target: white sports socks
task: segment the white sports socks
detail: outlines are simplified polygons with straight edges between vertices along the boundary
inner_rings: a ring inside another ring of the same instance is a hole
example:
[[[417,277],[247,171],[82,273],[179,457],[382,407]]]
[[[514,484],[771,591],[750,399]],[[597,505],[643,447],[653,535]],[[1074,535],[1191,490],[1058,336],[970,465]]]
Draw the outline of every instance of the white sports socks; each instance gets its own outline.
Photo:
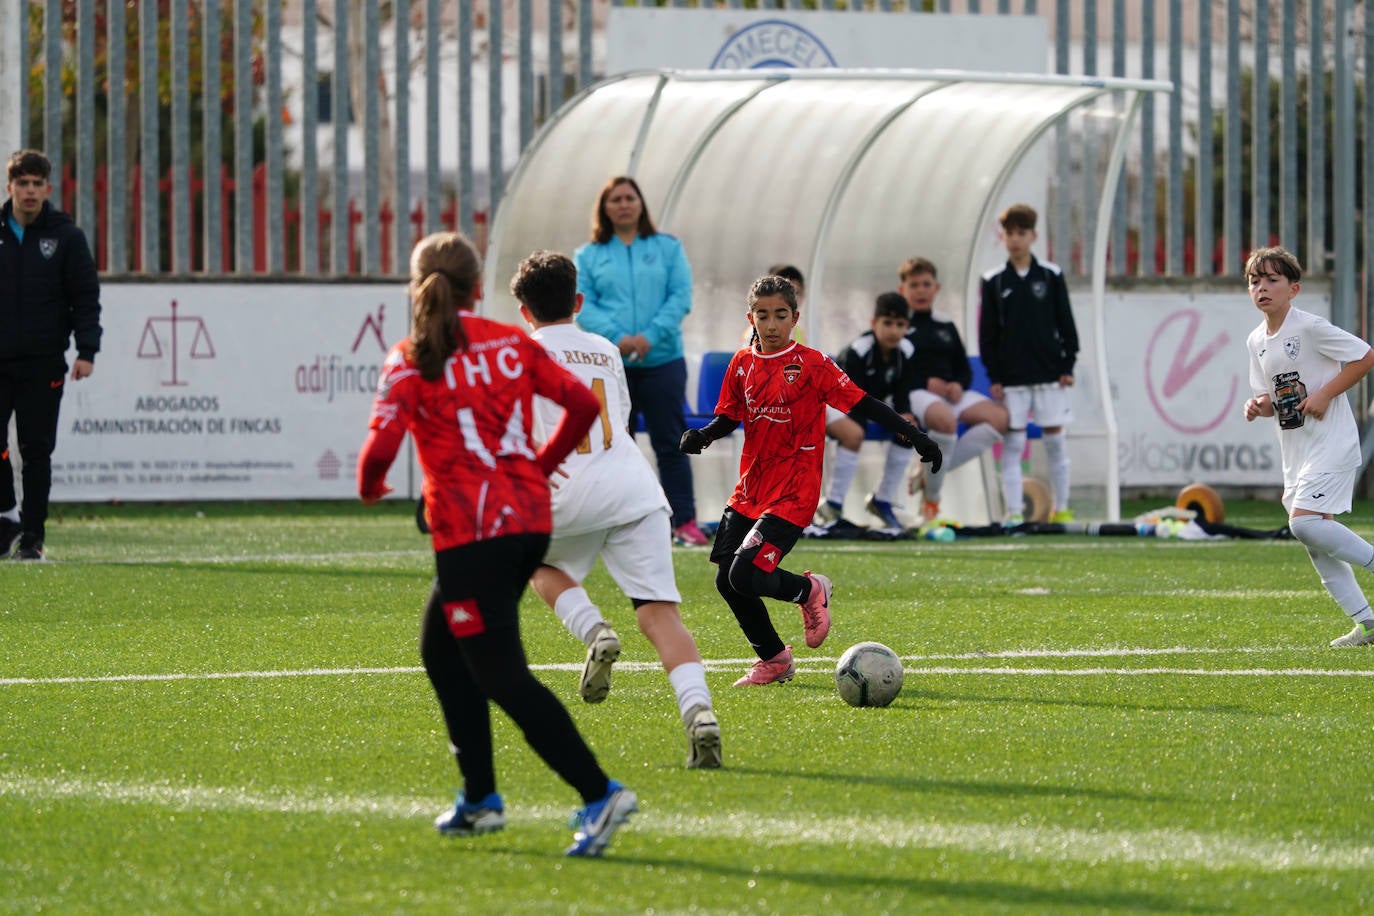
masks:
[[[1289,526],[1296,539],[1316,551],[1352,565],[1362,566],[1374,572],[1374,546],[1339,522],[1316,515],[1301,515],[1290,519]]]
[[[712,699],[705,677],[703,664],[699,662],[685,662],[668,671],[668,678],[675,692],[680,713],[686,723],[686,713],[695,706],[702,705],[711,708]]]
[[[858,452],[841,447],[836,447],[830,486],[827,499],[842,506],[857,470],[859,456]]]
[[[1023,502],[1023,479],[1021,460],[1026,441],[1026,430],[1010,430],[1004,435],[1002,455],[1002,481],[1007,513],[1011,515],[1021,515]]]
[[[1069,506],[1070,474],[1070,461],[1068,457],[1066,434],[1062,430],[1057,434],[1043,434],[1042,438],[1045,448],[1049,466],[1050,480],[1054,503],[1053,508],[1056,512],[1065,509]]]
[[[980,455],[1003,437],[989,423],[980,423],[964,431],[955,442],[951,451],[945,453],[945,459],[942,473],[955,469]],[[936,434],[931,433],[933,439]]]
[[[875,492],[875,498],[896,505],[901,503],[900,495],[905,489],[906,473],[913,456],[913,449],[900,447],[894,441],[886,444],[884,460],[884,471],[880,482]]]
[[[1374,622],[1374,613],[1357,581],[1349,564],[1309,546],[1308,554],[1326,590],[1354,622],[1364,624]],[[1316,516],[1303,516],[1299,518],[1315,518],[1323,520]]]
[[[603,622],[604,618],[600,610],[591,600],[585,589],[579,586],[565,590],[556,600],[554,607],[555,613],[569,631],[573,635],[585,644],[593,628],[599,623]]]
[[[939,502],[944,479],[947,472],[953,468],[952,455],[957,449],[956,435],[949,433],[931,431],[927,434],[940,448],[942,455],[942,466],[940,472],[932,472],[928,466],[923,467],[923,480],[924,500],[934,502]]]

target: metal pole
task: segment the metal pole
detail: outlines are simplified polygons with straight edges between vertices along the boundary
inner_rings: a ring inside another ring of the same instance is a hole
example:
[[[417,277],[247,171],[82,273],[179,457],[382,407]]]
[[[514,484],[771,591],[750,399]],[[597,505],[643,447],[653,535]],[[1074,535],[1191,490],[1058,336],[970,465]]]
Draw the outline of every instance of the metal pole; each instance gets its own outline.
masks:
[[[1196,169],[1196,211],[1194,228],[1196,261],[1196,276],[1210,276],[1214,271],[1212,258],[1214,245],[1214,140],[1212,94],[1212,5],[1202,2],[1198,7],[1198,153]]]
[[[190,141],[190,112],[188,79],[175,79],[171,80],[172,95],[171,116],[172,217],[171,222],[171,268],[174,273],[188,273],[191,268],[191,233],[189,171],[191,162]],[[189,65],[189,32],[187,3],[173,2],[171,12],[171,66],[173,74],[187,73]]]
[[[1355,259],[1355,175],[1353,13],[1351,0],[1336,0],[1333,110],[1334,121],[1333,166],[1333,237],[1335,252],[1333,275],[1332,322],[1347,330],[1358,333],[1356,310],[1355,279],[1358,266]]]
[[[1270,158],[1271,137],[1269,67],[1269,30],[1268,3],[1255,3],[1254,18],[1254,63],[1252,71],[1252,128],[1251,163],[1252,168],[1251,199],[1251,241],[1253,248],[1269,245],[1270,230],[1269,209],[1271,204],[1270,181]]]
[[[78,6],[77,114],[76,136],[92,138],[95,134],[95,19],[94,0],[81,0]],[[97,226],[95,187],[95,143],[78,143],[76,148],[77,168],[77,195],[75,215],[76,221],[84,230],[93,249],[105,240],[94,237]]]
[[[24,89],[27,83],[24,60],[27,32],[25,17],[27,0],[0,0],[0,154],[5,156],[22,147],[22,124]]]

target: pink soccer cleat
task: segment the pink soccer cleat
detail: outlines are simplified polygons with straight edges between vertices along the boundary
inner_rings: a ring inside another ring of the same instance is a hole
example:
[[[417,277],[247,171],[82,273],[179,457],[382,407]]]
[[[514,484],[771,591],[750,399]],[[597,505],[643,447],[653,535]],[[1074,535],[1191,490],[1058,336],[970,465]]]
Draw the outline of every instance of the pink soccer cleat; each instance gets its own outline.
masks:
[[[795,667],[790,646],[786,646],[782,652],[770,659],[756,661],[747,674],[735,682],[733,686],[761,686],[773,683],[781,683],[791,680],[795,675]]]
[[[801,611],[804,625],[805,640],[808,647],[817,648],[823,643],[830,629],[829,599],[833,591],[833,585],[829,577],[806,570],[804,574],[811,583],[811,589],[806,599],[798,605]]]

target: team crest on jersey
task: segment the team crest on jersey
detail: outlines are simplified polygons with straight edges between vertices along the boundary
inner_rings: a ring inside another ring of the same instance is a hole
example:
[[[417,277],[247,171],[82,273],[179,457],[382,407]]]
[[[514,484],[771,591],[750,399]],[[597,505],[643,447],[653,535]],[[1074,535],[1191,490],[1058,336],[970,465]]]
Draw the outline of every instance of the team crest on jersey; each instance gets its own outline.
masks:
[[[1035,280],[1030,283],[1030,290],[1033,296],[1037,299],[1044,299],[1047,292],[1047,284],[1042,280]]]
[[[763,543],[763,538],[761,533],[756,529],[751,529],[747,534],[741,547],[742,550],[757,547]]]
[[[46,259],[51,259],[56,253],[58,246],[58,241],[54,238],[44,238],[39,240],[39,249],[42,256]]]
[[[1296,360],[1300,352],[1300,338],[1295,336],[1285,339],[1283,345],[1285,354],[1292,360]]]
[[[783,375],[788,383],[795,383],[802,373],[802,368],[800,364],[793,363],[786,365],[783,369]]]

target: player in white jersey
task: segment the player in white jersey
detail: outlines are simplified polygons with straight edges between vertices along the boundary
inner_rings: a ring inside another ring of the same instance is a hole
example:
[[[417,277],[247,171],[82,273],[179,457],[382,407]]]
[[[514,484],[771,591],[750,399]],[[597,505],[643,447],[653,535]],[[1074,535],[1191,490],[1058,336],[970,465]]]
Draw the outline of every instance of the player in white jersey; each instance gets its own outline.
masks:
[[[1285,249],[1276,247],[1256,249],[1247,261],[1245,273],[1251,299],[1265,318],[1247,338],[1252,396],[1244,405],[1244,418],[1276,417],[1284,477],[1283,505],[1290,515],[1289,528],[1304,546],[1326,589],[1355,623],[1354,629],[1330,643],[1334,648],[1374,644],[1374,613],[1352,571],[1352,564],[1374,571],[1374,547],[1333,517],[1351,510],[1355,484],[1362,464],[1357,424],[1345,393],[1374,367],[1374,352],[1365,341],[1322,318],[1291,306],[1300,288],[1301,268],[1295,256]]]
[[[589,647],[579,691],[586,702],[602,702],[610,691],[611,667],[620,652],[620,640],[581,585],[599,556],[623,593],[634,606],[639,627],[656,649],[674,689],[688,739],[688,768],[721,766],[720,732],[696,643],[681,619],[671,551],[671,510],[658,478],[629,431],[630,394],[619,352],[606,338],[578,329],[573,319],[581,304],[573,261],[558,253],[537,250],[520,264],[510,286],[525,320],[534,328],[532,336],[562,365],[585,382],[602,403],[601,418],[553,478],[553,536],[543,563],[530,582],[569,630]],[[559,406],[536,398],[536,428],[547,422],[551,430],[561,416]]]

